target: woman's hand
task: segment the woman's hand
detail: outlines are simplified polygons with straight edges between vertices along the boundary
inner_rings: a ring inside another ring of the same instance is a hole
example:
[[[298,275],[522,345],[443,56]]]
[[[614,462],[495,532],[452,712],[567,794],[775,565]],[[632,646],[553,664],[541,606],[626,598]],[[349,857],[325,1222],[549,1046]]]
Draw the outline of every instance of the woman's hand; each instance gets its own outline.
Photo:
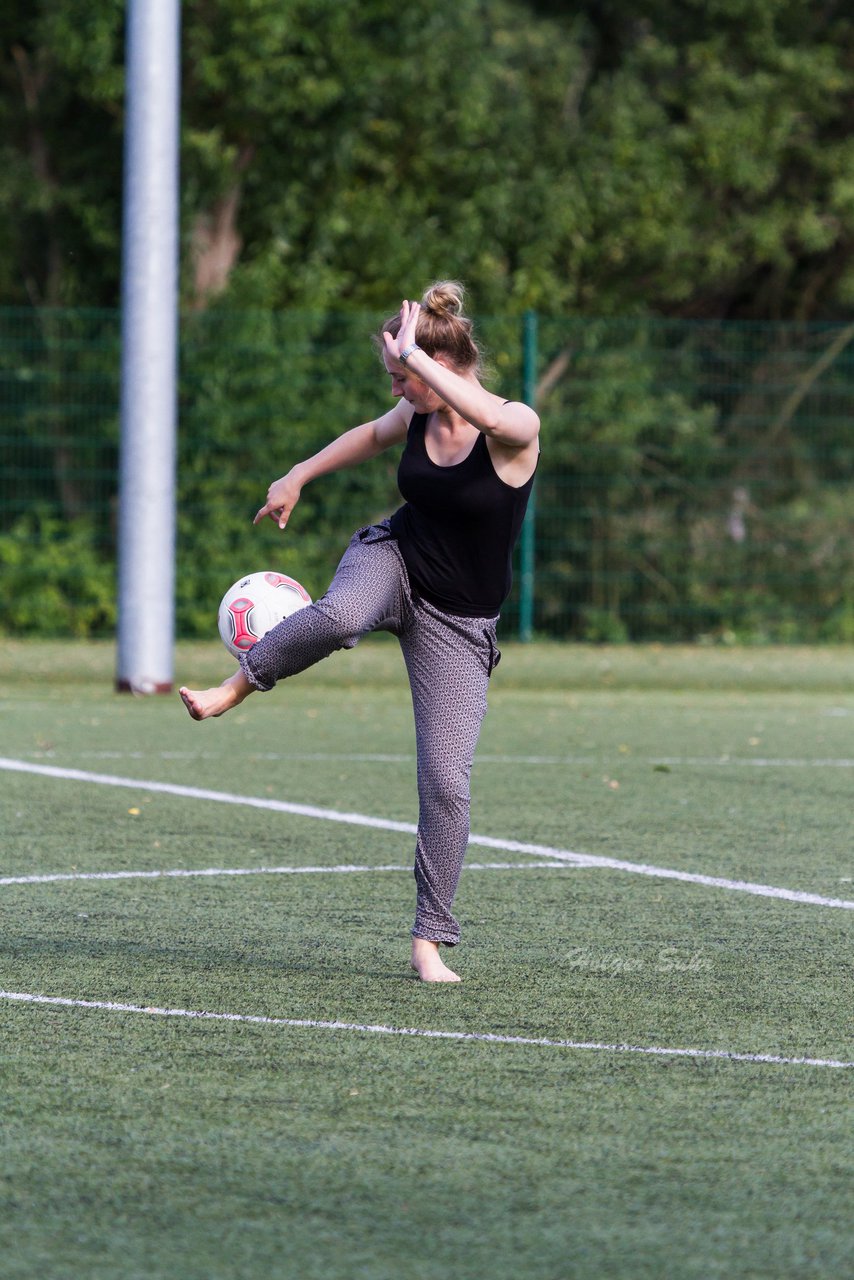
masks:
[[[386,331],[382,334],[388,355],[394,360],[399,361],[400,353],[416,342],[416,330],[421,308],[419,303],[403,300],[400,311],[400,327],[396,337]]]
[[[284,476],[274,481],[268,489],[266,502],[259,510],[254,518],[253,524],[258,524],[266,515],[277,522],[280,529],[284,529],[301,493],[302,486],[293,470]]]

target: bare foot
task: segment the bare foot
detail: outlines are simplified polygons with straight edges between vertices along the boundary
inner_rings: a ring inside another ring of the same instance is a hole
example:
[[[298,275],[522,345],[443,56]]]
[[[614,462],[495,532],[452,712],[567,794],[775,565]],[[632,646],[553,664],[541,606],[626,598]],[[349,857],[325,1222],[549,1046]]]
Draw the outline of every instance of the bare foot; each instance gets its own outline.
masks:
[[[208,718],[220,716],[240,703],[253,691],[253,687],[240,669],[229,677],[219,686],[201,691],[195,691],[183,686],[179,689],[180,695],[191,717],[198,721]]]
[[[439,944],[434,941],[413,936],[412,945],[411,967],[416,970],[421,980],[427,982],[461,982],[460,977],[444,964],[439,955]]]

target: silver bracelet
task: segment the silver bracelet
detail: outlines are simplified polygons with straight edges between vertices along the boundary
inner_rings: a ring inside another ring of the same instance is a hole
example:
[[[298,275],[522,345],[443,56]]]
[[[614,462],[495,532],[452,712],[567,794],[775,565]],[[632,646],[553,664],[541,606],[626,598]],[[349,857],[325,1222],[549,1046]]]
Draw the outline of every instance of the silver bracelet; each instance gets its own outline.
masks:
[[[417,343],[413,342],[404,349],[398,356],[399,362],[405,366],[410,356],[416,351],[421,350]]]

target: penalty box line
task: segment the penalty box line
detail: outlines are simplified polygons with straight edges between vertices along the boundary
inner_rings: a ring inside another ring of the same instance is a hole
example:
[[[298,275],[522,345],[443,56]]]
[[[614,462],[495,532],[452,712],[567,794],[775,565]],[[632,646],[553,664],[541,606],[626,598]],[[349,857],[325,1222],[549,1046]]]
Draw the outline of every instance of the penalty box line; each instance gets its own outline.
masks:
[[[848,1069],[854,1068],[854,1061],[825,1058],[800,1057],[724,1050],[671,1047],[505,1035],[496,1033],[452,1031],[335,1021],[316,1020],[138,1005],[127,1003],[66,998],[0,990],[0,1000],[25,1004],[202,1021],[258,1025],[282,1028],[348,1032],[410,1038],[423,1038],[437,1040],[640,1055],[645,1056],[712,1060],[758,1064]]]
[[[247,796],[171,783],[129,778],[0,757],[0,769],[61,779],[244,806],[321,820],[415,835],[418,830],[414,824],[268,798]],[[712,876],[626,860],[585,854],[538,844],[471,834],[469,845],[550,859],[576,866],[620,871],[656,878],[664,878],[763,897],[846,910],[854,909],[854,901],[829,897],[765,884]]]

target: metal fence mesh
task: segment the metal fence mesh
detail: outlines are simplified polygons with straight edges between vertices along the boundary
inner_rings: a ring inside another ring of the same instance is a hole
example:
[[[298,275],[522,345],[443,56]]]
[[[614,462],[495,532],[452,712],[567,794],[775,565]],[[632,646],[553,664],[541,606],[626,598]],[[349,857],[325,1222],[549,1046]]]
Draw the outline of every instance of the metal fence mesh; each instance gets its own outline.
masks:
[[[602,641],[630,639],[854,640],[854,324],[798,325],[538,318],[536,342],[523,358],[522,320],[498,317],[480,320],[498,392],[517,399],[534,386],[543,424],[529,583],[518,576],[502,622],[505,635],[514,633],[527,609],[537,635]],[[381,316],[211,311],[182,318],[179,401],[178,622],[183,635],[210,635],[217,602],[228,583],[252,568],[279,567],[304,581],[314,595],[323,590],[351,529],[394,508],[396,459],[389,456],[307,488],[287,535],[250,525],[270,480],[348,426],[382,412],[389,403],[387,378],[368,339]],[[113,628],[120,344],[118,312],[0,309],[0,626],[9,633],[109,634]]]

